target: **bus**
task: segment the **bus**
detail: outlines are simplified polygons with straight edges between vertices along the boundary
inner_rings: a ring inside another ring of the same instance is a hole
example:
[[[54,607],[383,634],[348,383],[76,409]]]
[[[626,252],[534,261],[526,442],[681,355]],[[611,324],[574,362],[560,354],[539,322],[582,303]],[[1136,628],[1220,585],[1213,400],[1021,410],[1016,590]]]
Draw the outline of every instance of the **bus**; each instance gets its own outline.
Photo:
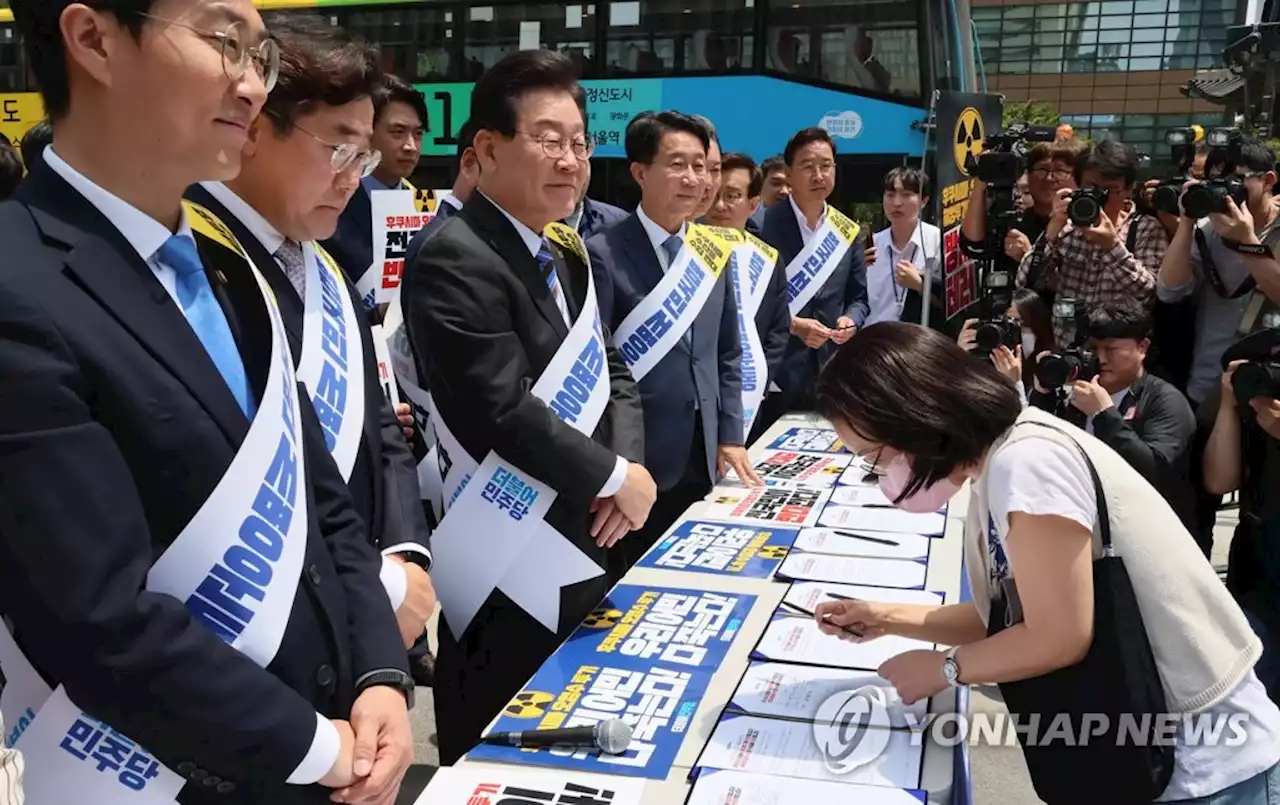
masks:
[[[725,151],[746,152],[758,161],[780,153],[790,135],[806,126],[821,126],[833,136],[842,166],[835,204],[878,199],[878,179],[891,166],[924,158],[929,100],[935,90],[965,89],[973,60],[965,57],[969,20],[965,0],[590,0],[586,2],[474,0],[256,0],[268,22],[285,14],[316,13],[378,45],[383,68],[417,85],[427,100],[430,118],[416,185],[445,188],[451,183],[457,131],[469,114],[470,92],[477,77],[509,51],[543,46],[566,53],[579,63],[588,100],[589,127],[597,143],[592,196],[631,207],[636,200],[625,163],[622,136],[628,121],[643,110],[674,109],[712,119]],[[24,64],[23,48],[5,1],[0,0],[0,130],[13,141],[44,114]]]

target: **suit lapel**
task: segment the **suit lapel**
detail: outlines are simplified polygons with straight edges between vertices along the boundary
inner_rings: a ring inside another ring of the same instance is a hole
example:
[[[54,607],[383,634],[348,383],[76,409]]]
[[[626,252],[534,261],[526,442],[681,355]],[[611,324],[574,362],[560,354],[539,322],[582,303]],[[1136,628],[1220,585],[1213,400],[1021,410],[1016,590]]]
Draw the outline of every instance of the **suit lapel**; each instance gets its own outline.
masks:
[[[33,219],[44,235],[67,249],[65,260],[67,271],[201,403],[234,446],[241,443],[249,423],[226,383],[187,320],[146,263],[106,217],[53,171],[39,171],[30,179],[19,198],[28,203]],[[210,270],[210,280],[216,289],[221,280]]]
[[[629,220],[619,225],[628,227],[623,232],[627,245],[626,252],[641,281],[641,288],[647,297],[664,277],[663,269],[648,234],[638,216],[633,214]],[[689,345],[682,336],[677,342],[675,348],[689,352]],[[691,324],[688,341],[692,342],[694,335],[694,328]]]
[[[473,194],[464,207],[462,215],[474,224],[479,234],[487,240],[491,248],[500,255],[525,286],[541,314],[562,339],[568,337],[568,329],[560,310],[536,260],[515,228],[501,211],[479,192]]]

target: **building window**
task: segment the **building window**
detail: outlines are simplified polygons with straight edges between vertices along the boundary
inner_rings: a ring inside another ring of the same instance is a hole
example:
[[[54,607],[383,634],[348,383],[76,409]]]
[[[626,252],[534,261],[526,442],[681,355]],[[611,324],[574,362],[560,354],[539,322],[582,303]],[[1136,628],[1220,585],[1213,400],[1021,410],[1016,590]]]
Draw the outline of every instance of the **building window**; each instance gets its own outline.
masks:
[[[616,0],[607,3],[606,36],[605,72],[612,75],[663,75],[705,72],[721,73],[748,70],[753,66],[755,44],[753,35],[755,10],[753,0],[694,0],[690,2],[675,0]]]
[[[466,9],[467,19],[464,29],[463,59],[468,78],[477,77],[507,54],[519,50],[544,48],[565,53],[576,61],[582,74],[594,74],[594,45],[597,19],[596,4],[517,4],[513,5],[471,6]]]
[[[336,20],[350,31],[378,45],[381,56],[381,67],[409,81],[433,81],[464,79],[465,71],[455,47],[460,32],[453,6],[344,12],[344,17]]]
[[[22,61],[22,54],[15,26],[11,24],[0,25],[0,91],[13,92],[21,90],[23,86],[24,67]]]
[[[766,68],[799,76],[816,78],[847,86],[885,93],[919,97],[921,93],[918,29],[918,2],[883,3],[866,0],[790,0],[786,3],[773,3],[768,6],[766,28]]]

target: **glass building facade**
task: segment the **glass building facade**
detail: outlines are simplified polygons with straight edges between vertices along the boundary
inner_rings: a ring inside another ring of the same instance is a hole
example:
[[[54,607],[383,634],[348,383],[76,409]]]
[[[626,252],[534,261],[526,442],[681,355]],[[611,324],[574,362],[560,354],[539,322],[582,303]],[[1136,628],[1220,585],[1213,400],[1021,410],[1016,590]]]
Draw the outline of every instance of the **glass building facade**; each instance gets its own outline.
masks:
[[[1109,137],[1128,142],[1157,161],[1167,160],[1164,132],[1169,128],[1197,123],[1206,126],[1223,125],[1223,107],[1186,97],[1181,88],[1199,70],[1220,67],[1226,27],[1244,16],[1244,3],[1237,0],[1105,0],[1101,2],[1001,3],[997,0],[974,0],[971,12],[988,89],[1005,95],[1011,101],[1034,100],[1050,104],[1077,132],[1096,140]]]

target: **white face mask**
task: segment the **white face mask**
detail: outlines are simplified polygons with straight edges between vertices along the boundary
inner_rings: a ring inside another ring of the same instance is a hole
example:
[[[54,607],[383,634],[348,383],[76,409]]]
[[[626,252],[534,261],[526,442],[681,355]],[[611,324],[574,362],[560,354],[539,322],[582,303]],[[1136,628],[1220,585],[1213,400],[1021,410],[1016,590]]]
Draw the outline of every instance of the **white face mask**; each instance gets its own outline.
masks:
[[[1034,358],[1034,351],[1036,342],[1036,338],[1034,332],[1022,331],[1021,337],[1022,351],[1022,356],[1024,360]]]

